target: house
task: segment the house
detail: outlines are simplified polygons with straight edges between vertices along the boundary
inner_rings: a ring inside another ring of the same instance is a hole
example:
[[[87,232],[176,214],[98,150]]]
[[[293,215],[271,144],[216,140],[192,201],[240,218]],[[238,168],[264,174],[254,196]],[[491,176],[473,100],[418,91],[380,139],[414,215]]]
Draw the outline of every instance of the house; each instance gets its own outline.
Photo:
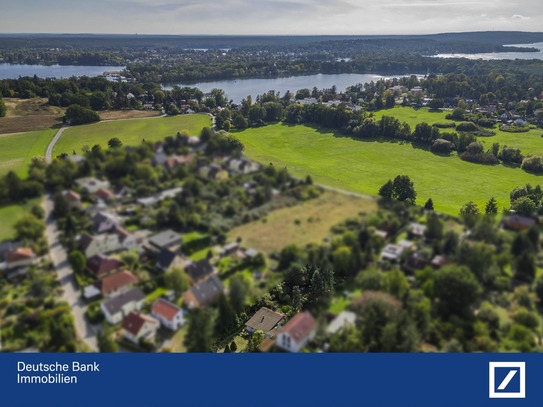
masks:
[[[119,259],[109,258],[102,254],[96,254],[87,260],[87,267],[91,273],[100,278],[113,272],[123,267],[123,264]]]
[[[537,222],[532,218],[516,214],[512,214],[514,215],[508,216],[503,218],[502,223],[504,228],[516,231],[520,231],[527,230],[534,226]]]
[[[143,234],[139,233],[130,233],[125,229],[119,226],[115,226],[110,233],[117,235],[120,245],[124,248],[128,250],[135,248],[143,244],[145,238]]]
[[[90,194],[94,194],[98,190],[102,188],[108,188],[111,186],[107,180],[103,181],[97,179],[93,177],[85,177],[74,180],[81,190],[88,192]]]
[[[139,281],[137,277],[131,272],[126,270],[122,270],[106,276],[99,281],[98,284],[101,293],[103,297],[112,297],[123,293],[128,291],[132,285],[137,283]]]
[[[432,259],[431,264],[435,269],[438,269],[442,267],[448,263],[449,261],[447,257],[443,255],[437,255]]]
[[[173,331],[175,331],[182,327],[184,323],[183,310],[170,302],[164,299],[160,298],[152,305],[151,310],[151,314],[157,319],[158,319],[163,326]]]
[[[407,233],[408,233],[409,238],[413,239],[414,238],[424,238],[427,229],[426,225],[412,222],[408,227]]]
[[[235,253],[239,248],[239,243],[235,242],[234,242],[224,245],[221,251],[221,255],[226,256]]]
[[[24,247],[24,243],[22,242],[17,242],[7,241],[9,242],[0,243],[0,262],[5,261],[5,257],[7,253],[12,252],[20,248]]]
[[[357,317],[355,313],[350,311],[343,311],[335,317],[326,328],[326,334],[332,335],[340,331],[349,325],[354,327]]]
[[[79,245],[82,251],[88,259],[89,258],[99,253],[105,254],[119,250],[123,248],[116,234],[111,234],[91,235],[87,233],[80,236]]]
[[[71,190],[65,190],[63,194],[67,201],[70,207],[70,208],[77,209],[81,210],[83,208],[81,200],[80,194],[77,193]]]
[[[278,332],[276,340],[276,346],[288,352],[298,352],[303,348],[314,338],[316,331],[316,321],[309,311],[305,311],[297,314],[284,325]]]
[[[155,336],[160,324],[157,320],[148,315],[142,314],[133,310],[122,320],[122,325],[124,337],[135,344],[139,344],[141,340],[154,341]]]
[[[23,247],[10,251],[5,254],[5,258],[6,266],[8,270],[13,269],[20,267],[26,267],[32,265],[36,261],[36,256],[32,249],[27,247]]]
[[[109,202],[115,199],[115,195],[114,194],[110,189],[106,188],[99,188],[94,194],[97,198],[106,202]]]
[[[103,233],[109,231],[120,224],[120,219],[116,216],[112,214],[105,212],[101,211],[92,216],[93,230],[97,233]]]
[[[214,268],[206,258],[201,260],[190,264],[185,267],[185,271],[190,278],[193,284],[197,284],[201,281],[206,279],[212,275],[217,273],[215,266]]]
[[[171,249],[182,244],[182,236],[170,229],[168,229],[152,236],[148,240],[149,244],[154,251],[159,252],[164,248]]]
[[[111,298],[101,303],[100,307],[107,321],[111,324],[116,324],[121,322],[125,316],[127,316],[131,311],[140,310],[143,305],[145,299],[145,295],[139,288],[135,287],[126,292]]]
[[[183,269],[187,266],[187,261],[183,257],[172,251],[164,247],[159,253],[157,259],[156,266],[159,270],[166,271],[173,267],[178,267]]]
[[[137,199],[137,202],[141,205],[145,207],[150,207],[155,205],[163,200],[175,198],[178,194],[182,192],[183,189],[181,187],[171,188],[172,189],[165,190],[159,193],[149,197]]]
[[[230,172],[234,174],[248,174],[260,170],[261,166],[245,157],[240,158],[234,158],[229,161],[227,167]]]
[[[212,164],[205,166],[201,167],[198,172],[201,177],[216,180],[225,180],[229,178],[229,175],[227,171],[222,169],[220,165],[216,164]]]
[[[164,165],[165,169],[171,172],[178,168],[179,166],[183,165],[187,165],[191,164],[194,160],[194,156],[192,155],[185,155],[183,156],[174,156],[167,158],[166,162]]]
[[[413,242],[407,240],[403,240],[396,244],[387,244],[382,251],[380,255],[380,261],[387,261],[393,263],[399,263],[401,259],[402,254],[407,250],[413,248]]]
[[[163,166],[166,164],[168,157],[164,152],[160,151],[160,152],[155,153],[151,161],[151,164],[154,166]]]
[[[245,250],[244,255],[245,253],[246,258],[252,259],[256,257],[259,253],[256,249],[252,248],[248,248],[250,249]]]
[[[222,293],[223,293],[224,287],[222,283],[216,274],[199,283],[183,294],[183,300],[188,308],[195,308],[204,307],[217,301]]]
[[[273,337],[281,322],[285,319],[285,315],[281,313],[272,310],[266,307],[261,307],[245,324],[247,332],[251,334],[258,330],[263,331],[265,338],[269,338]]]
[[[415,95],[422,95],[423,91],[423,90],[420,86],[416,86],[409,90],[409,92],[410,94]]]

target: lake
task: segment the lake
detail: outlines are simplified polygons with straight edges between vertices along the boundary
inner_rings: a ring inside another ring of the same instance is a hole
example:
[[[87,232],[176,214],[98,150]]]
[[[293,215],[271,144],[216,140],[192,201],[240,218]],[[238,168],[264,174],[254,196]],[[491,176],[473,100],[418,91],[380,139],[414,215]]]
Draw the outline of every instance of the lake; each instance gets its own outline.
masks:
[[[434,55],[434,57],[443,58],[465,58],[475,60],[479,59],[488,60],[506,60],[523,59],[521,60],[538,59],[543,60],[543,42],[539,42],[541,43],[527,44],[503,45],[506,46],[510,46],[526,48],[535,48],[539,49],[539,52],[511,52],[489,53],[463,54],[459,53],[455,54],[442,54]]]
[[[273,78],[248,79],[226,80],[182,84],[178,84],[180,87],[187,86],[199,88],[202,92],[206,93],[215,88],[223,89],[228,98],[238,103],[249,95],[254,99],[258,96],[271,90],[279,91],[282,96],[288,91],[295,92],[300,89],[317,87],[319,89],[328,89],[335,85],[338,91],[343,91],[349,86],[361,83],[365,83],[378,80],[387,77],[375,74],[314,74],[316,75],[293,76],[289,77]],[[166,90],[172,90],[173,84],[162,86]],[[410,76],[408,75],[398,75],[396,77]]]
[[[126,67],[120,66],[84,66],[62,65],[52,65],[48,66],[44,65],[30,65],[18,64],[0,63],[0,79],[15,79],[21,76],[32,76],[36,75],[42,78],[48,78],[52,77],[59,78],[68,78],[72,76],[88,76],[92,77],[100,75],[105,72],[114,71],[121,71]]]

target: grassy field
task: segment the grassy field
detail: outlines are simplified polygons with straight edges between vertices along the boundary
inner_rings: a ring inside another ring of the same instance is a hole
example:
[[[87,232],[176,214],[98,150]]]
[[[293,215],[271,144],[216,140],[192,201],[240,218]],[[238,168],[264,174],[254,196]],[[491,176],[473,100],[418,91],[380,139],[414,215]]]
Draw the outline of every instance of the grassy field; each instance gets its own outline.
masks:
[[[336,137],[330,132],[306,126],[291,126],[277,124],[255,129],[249,129],[235,134],[245,145],[245,151],[248,156],[262,163],[272,163],[279,167],[286,167],[295,175],[304,177],[309,173],[317,182],[352,191],[376,195],[380,187],[388,180],[400,174],[409,175],[415,186],[417,193],[417,203],[422,204],[431,197],[437,210],[452,214],[457,214],[461,205],[472,199],[481,206],[493,195],[497,200],[500,208],[509,206],[509,193],[514,187],[528,183],[533,185],[543,183],[543,178],[529,174],[518,168],[509,168],[501,165],[495,166],[486,166],[462,161],[457,156],[441,157],[424,150],[415,148],[410,145],[390,142],[371,142],[359,141],[344,137]]]
[[[283,208],[272,212],[262,219],[232,229],[228,235],[228,241],[233,241],[240,237],[242,238],[242,244],[246,247],[253,247],[260,251],[269,253],[281,250],[285,245],[296,244],[301,247],[309,243],[318,243],[330,234],[330,228],[346,218],[356,216],[361,212],[369,212],[377,209],[375,200],[368,198],[364,199],[327,191],[317,198],[289,208]]]
[[[188,130],[191,134],[198,135],[203,127],[211,125],[210,117],[206,114],[179,115],[178,116],[103,122],[88,125],[76,126],[65,130],[55,147],[53,152],[53,156],[63,153],[71,154],[75,150],[76,153],[81,153],[83,146],[91,147],[96,144],[100,144],[103,148],[107,148],[107,141],[113,137],[117,137],[122,141],[124,145],[137,145],[144,139],[148,141],[154,141],[163,139],[167,136],[175,136],[177,132]]]
[[[479,137],[478,140],[484,144],[485,148],[491,148],[493,143],[499,143],[502,147],[505,145],[512,147],[519,148],[523,154],[543,154],[543,129],[533,129],[527,132],[521,133],[515,133],[500,131],[496,125],[493,130],[497,135],[488,137]],[[415,109],[408,107],[394,107],[396,108],[382,110],[375,113],[376,120],[380,120],[381,116],[391,116],[396,118],[402,122],[408,123],[413,131],[417,124],[424,122],[431,124],[442,122],[442,123],[449,122],[453,123],[455,122],[444,118],[450,112],[446,111],[430,112],[427,108]],[[453,129],[444,129],[441,131],[448,132],[453,131]]]
[[[49,129],[24,133],[4,134],[0,134],[0,176],[11,170],[15,171],[18,175],[22,177],[26,176],[28,165],[34,156],[44,157],[47,146],[57,131],[56,129]]]
[[[0,207],[0,242],[7,240],[13,239],[15,237],[14,234],[13,225],[25,214],[29,212],[32,206],[39,201],[33,200],[24,205],[11,205]]]

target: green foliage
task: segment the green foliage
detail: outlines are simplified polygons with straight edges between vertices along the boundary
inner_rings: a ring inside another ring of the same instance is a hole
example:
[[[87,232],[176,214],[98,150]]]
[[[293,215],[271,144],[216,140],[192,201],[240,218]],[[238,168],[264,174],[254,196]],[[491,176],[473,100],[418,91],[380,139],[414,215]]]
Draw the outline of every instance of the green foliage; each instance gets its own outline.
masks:
[[[68,257],[68,260],[71,266],[75,273],[80,273],[84,271],[86,267],[86,259],[83,253],[77,250],[71,251]]]
[[[124,144],[116,137],[112,137],[114,138],[109,139],[108,143],[108,147],[111,148],[119,148]]]
[[[481,288],[476,278],[473,274],[467,267],[451,265],[447,265],[436,271],[434,278],[434,293],[437,301],[438,299],[437,308],[444,319],[448,319],[454,315],[461,317],[468,318],[473,314],[473,307],[481,291]]]
[[[0,117],[2,117],[6,116],[7,112],[7,108],[2,98],[0,96]]]
[[[511,205],[511,209],[522,215],[530,216],[535,213],[537,207],[533,200],[526,196],[524,196],[519,198],[512,201]]]
[[[100,118],[98,114],[92,110],[82,106],[74,104],[67,108],[64,118],[67,122],[73,125],[78,125],[91,123],[100,121]]]
[[[16,232],[17,238],[21,240],[34,241],[40,239],[45,231],[45,222],[31,214],[27,214],[14,224],[14,228]]]
[[[543,156],[534,155],[526,157],[522,161],[521,168],[528,172],[532,173],[539,174],[543,173]]]
[[[469,201],[461,207],[459,214],[464,222],[468,228],[472,228],[475,224],[480,214],[479,208],[477,206],[473,201]]]
[[[166,285],[169,289],[173,290],[176,298],[179,298],[182,294],[184,292],[189,288],[189,278],[187,274],[182,270],[180,268],[174,267],[170,272],[166,273],[165,278]]]
[[[391,180],[387,181],[381,188],[379,191],[379,195],[386,199],[395,199],[399,201],[405,201],[414,204],[416,200],[416,193],[414,188],[414,184],[407,175],[398,175],[393,181]]]
[[[492,215],[497,214],[498,210],[497,202],[494,197],[491,197],[485,206],[485,214],[489,214]]]
[[[111,331],[106,326],[98,331],[97,339],[99,351],[108,353],[109,352],[118,352],[119,346],[112,337]]]
[[[200,309],[198,308],[191,311],[188,318],[188,329],[184,340],[184,344],[189,352],[210,352],[213,342],[213,336],[214,314],[208,309]]]

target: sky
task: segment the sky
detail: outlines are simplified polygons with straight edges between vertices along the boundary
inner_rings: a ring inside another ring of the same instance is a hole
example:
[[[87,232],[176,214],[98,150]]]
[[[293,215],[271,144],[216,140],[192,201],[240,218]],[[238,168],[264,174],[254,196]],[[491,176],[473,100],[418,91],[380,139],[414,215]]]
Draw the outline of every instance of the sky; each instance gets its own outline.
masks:
[[[249,35],[253,34],[274,35],[309,35],[420,34],[469,31],[504,30],[527,31],[543,31],[543,0],[379,0],[204,0],[0,0],[0,33],[67,33],[172,34]]]

